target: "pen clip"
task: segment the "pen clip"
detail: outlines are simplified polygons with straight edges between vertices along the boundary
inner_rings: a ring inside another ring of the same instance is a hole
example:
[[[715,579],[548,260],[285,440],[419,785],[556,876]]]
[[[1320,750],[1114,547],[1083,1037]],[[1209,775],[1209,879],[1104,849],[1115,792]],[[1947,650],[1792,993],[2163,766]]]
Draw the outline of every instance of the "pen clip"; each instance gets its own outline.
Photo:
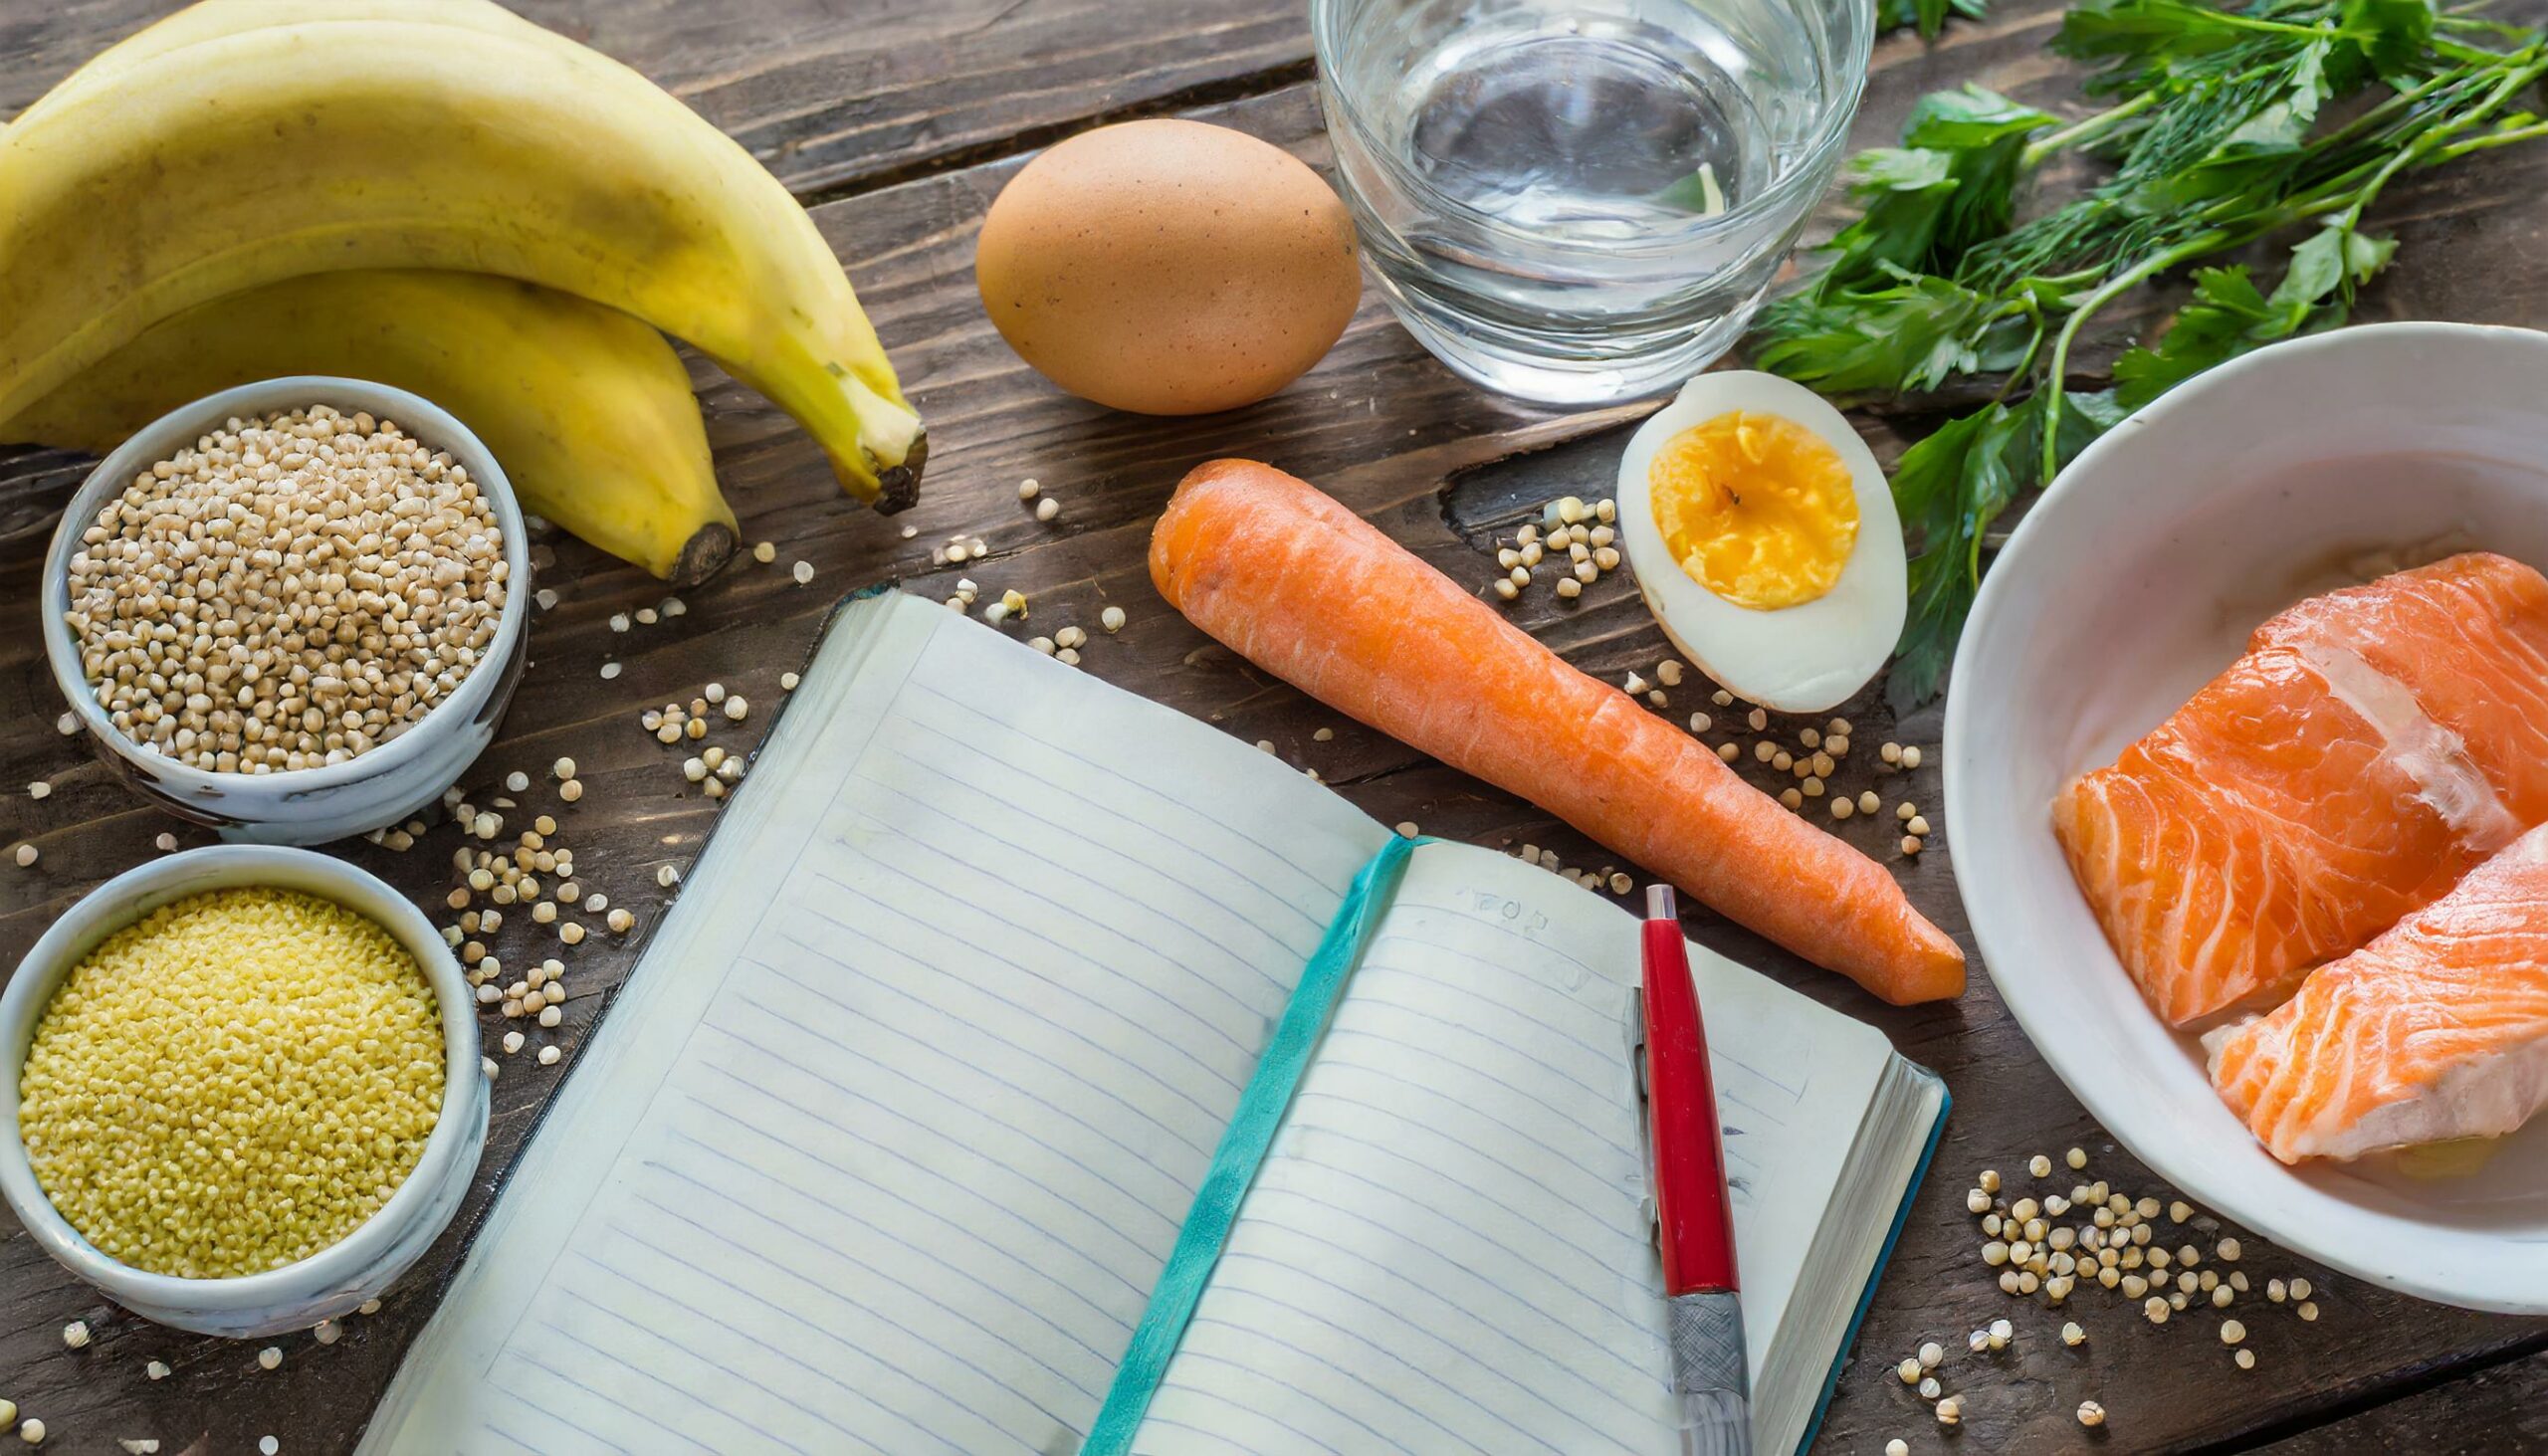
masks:
[[[1643,1222],[1652,1237],[1659,1239],[1659,1205],[1654,1186],[1654,1149],[1649,1091],[1647,1084],[1646,1027],[1640,987],[1630,986],[1627,993],[1622,1026],[1630,1095],[1637,1123],[1637,1145],[1640,1151],[1639,1199]]]

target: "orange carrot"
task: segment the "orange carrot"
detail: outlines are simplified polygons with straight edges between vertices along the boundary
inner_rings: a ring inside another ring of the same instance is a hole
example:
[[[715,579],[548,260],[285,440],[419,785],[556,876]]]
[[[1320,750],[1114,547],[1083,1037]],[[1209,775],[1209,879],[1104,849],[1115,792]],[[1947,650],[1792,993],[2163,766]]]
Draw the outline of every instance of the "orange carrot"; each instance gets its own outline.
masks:
[[[1610,687],[1574,669],[1488,606],[1317,489],[1260,462],[1217,459],[1186,475],[1153,533],[1151,575],[1165,598],[1211,636],[1326,704],[1537,805],[1764,936],[1898,1005],[1961,995],[1965,965],[1958,945],[1916,912],[1886,870],[1743,782],[1711,749]]]

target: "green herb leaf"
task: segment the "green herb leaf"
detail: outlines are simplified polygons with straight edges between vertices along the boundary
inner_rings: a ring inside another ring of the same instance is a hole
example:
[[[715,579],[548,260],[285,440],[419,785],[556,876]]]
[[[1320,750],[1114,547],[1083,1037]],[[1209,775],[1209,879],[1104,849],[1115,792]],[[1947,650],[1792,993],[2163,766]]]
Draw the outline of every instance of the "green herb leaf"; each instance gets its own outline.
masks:
[[[1880,31],[1914,27],[1924,39],[1931,39],[1940,33],[1951,14],[1979,20],[1986,14],[1986,0],[1878,0],[1878,22]]]
[[[1701,217],[1714,217],[1726,211],[1726,198],[1711,163],[1703,163],[1696,171],[1658,192],[1654,199],[1658,205],[1677,209]]]
[[[1909,620],[1893,689],[1898,702],[1925,698],[1941,680],[1977,584],[1986,530],[2027,485],[2039,484],[2120,415],[2201,371],[2262,344],[2342,322],[2360,286],[2388,264],[2395,245],[2359,232],[2367,209],[2402,172],[2548,136],[2533,110],[2548,52],[2538,32],[2436,10],[2434,0],[2244,0],[2234,9],[2187,0],[2085,0],[2067,12],[2053,48],[2090,66],[2085,92],[2114,99],[2102,111],[2067,122],[1976,87],[1930,97],[1916,109],[1901,146],[1863,155],[1848,174],[1859,214],[1830,244],[1821,278],[1761,312],[1750,346],[1759,365],[1833,393],[1921,393],[1960,375],[2007,374],[1997,404],[1954,421],[1907,453],[1895,484],[1914,557]],[[2150,282],[2314,222],[2270,294],[2239,267],[2199,271],[2194,298],[2156,343],[2124,354],[2111,393],[2069,393],[2070,351],[2088,317]],[[2111,163],[2111,174],[2078,196],[2016,223],[2016,203],[2031,169],[2064,154]],[[1941,0],[1882,0],[1910,24],[1944,17]],[[2043,422],[2058,416],[2058,437],[2046,445]]]
[[[1824,291],[1874,284],[1896,269],[1933,274],[1950,274],[1970,247],[2006,232],[2014,210],[2016,187],[2027,138],[2057,118],[1973,85],[1957,92],[1933,94],[1917,104],[1905,128],[1905,147],[1867,152],[1853,162],[1845,179],[1862,215],[1825,246],[1831,258],[1818,287]]]
[[[2427,0],[2344,0],[2339,24],[2350,42],[2361,54],[2375,75],[2388,79],[2404,75],[2433,38],[2437,14]]]
[[[2034,462],[2039,458],[2045,394],[2015,405],[1997,404],[1950,422],[1905,452],[1894,475],[1894,492],[1907,533],[1921,543],[1908,568],[1909,609],[1886,694],[1897,712],[1907,712],[1936,696],[1952,663],[1964,623],[1980,585],[1984,533],[2033,479]],[[2063,465],[2124,416],[2110,391],[2066,395],[2060,428],[2058,460]]]
[[[1970,82],[1958,90],[1927,94],[1916,104],[1905,125],[1903,141],[1909,146],[1951,150],[1971,149],[2027,133],[2053,123],[2057,117]]]
[[[2356,289],[2376,276],[2393,259],[2397,246],[2395,239],[2368,237],[2340,224],[2325,227],[2293,249],[2291,263],[2272,300],[2278,308],[2294,312],[2331,300],[2349,307]]]
[[[2186,379],[2254,345],[2255,331],[2269,326],[2273,313],[2263,295],[2253,285],[2244,266],[2226,269],[2208,269],[2197,272],[2193,302],[2180,312],[2156,348],[2134,348],[2117,359],[2112,369],[2119,399],[2136,409]]]
[[[1842,179],[1862,214],[1824,246],[1831,259],[1816,287],[1825,294],[1880,278],[1891,270],[1927,270],[1950,197],[1960,184],[1954,153],[1927,148],[1873,149],[1849,161]]]
[[[2093,391],[2065,391],[2063,416],[2058,431],[2057,466],[2065,466],[2091,443],[2118,424],[2132,411],[2121,402],[2115,389]]]
[[[1917,519],[1923,546],[1908,564],[1909,611],[1886,692],[1900,712],[1934,697],[1943,683],[1979,582],[1983,530],[2015,498],[2039,434],[2039,408],[2030,400],[2015,407],[1997,403],[1945,426],[1906,452],[1896,472],[1896,492],[1907,521]]]
[[[2125,205],[2147,216],[2186,213],[2218,203],[2235,203],[2279,192],[2278,181],[2300,156],[2324,102],[2337,92],[2337,74],[2329,64],[2336,51],[2334,40],[2311,36],[2275,56],[2271,73],[2212,88],[2204,110],[2179,112],[2179,128],[2160,164],[2131,169],[2135,177]]]
[[[1795,295],[1771,305],[1755,329],[1750,359],[1756,366],[1831,394],[1907,393],[1931,390],[1953,375],[2011,368],[2017,363],[2028,329],[2027,319],[2003,312],[1998,301],[1940,278],[1896,273],[1903,281],[1885,289]]]
[[[2248,36],[2227,13],[2183,0],[2090,0],[2069,10],[2051,45],[2056,53],[2074,60],[2104,62],[2111,68],[2136,73],[2157,72],[2236,46]]]
[[[1907,450],[1895,470],[1893,488],[1906,532],[1920,543],[1908,566],[1908,613],[1887,685],[1887,697],[1901,712],[1934,698],[1942,686],[1979,582],[1966,570],[1967,547],[1957,523],[1967,515],[1962,506],[1977,484],[1986,492],[2009,468],[2006,433],[2009,407],[1998,404],[1950,422]]]
[[[2348,313],[2354,290],[2385,266],[2397,246],[2392,240],[2367,238],[2347,228],[2327,227],[2294,248],[2290,266],[2269,300],[2256,289],[2245,266],[2198,271],[2194,299],[2180,312],[2156,348],[2136,348],[2119,357],[2113,368],[2117,397],[2126,409],[2135,409],[2196,374],[2266,343],[2339,325]]]
[[[1849,159],[1842,172],[1842,181],[1860,203],[1872,203],[1887,191],[1924,194],[1953,188],[1952,153],[1931,148],[1872,148]]]

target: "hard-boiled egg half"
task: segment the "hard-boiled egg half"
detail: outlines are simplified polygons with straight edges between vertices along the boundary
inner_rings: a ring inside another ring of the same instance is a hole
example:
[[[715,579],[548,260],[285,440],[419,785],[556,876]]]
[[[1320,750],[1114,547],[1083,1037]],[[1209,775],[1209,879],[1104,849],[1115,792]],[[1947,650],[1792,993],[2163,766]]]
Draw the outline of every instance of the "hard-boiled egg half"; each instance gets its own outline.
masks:
[[[1724,371],[1701,374],[1633,433],[1621,462],[1615,505],[1625,554],[1649,606],[1675,647],[1723,688],[1754,704],[1784,712],[1821,712],[1844,702],[1879,672],[1902,632],[1906,613],[1906,559],[1893,499],[1874,456],[1838,411],[1801,384],[1760,372]]]

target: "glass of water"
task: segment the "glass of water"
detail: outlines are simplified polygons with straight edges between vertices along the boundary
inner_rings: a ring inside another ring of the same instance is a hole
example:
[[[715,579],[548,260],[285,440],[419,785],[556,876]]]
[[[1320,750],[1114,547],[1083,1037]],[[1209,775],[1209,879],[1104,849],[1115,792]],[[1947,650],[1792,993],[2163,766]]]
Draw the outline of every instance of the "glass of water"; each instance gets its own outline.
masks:
[[[1581,406],[1628,399],[1673,388],[1733,344],[1833,173],[1865,79],[1874,21],[1873,0],[1311,0],[1321,96],[1342,184],[1379,282],[1404,325],[1449,367],[1490,389],[1538,401]]]

